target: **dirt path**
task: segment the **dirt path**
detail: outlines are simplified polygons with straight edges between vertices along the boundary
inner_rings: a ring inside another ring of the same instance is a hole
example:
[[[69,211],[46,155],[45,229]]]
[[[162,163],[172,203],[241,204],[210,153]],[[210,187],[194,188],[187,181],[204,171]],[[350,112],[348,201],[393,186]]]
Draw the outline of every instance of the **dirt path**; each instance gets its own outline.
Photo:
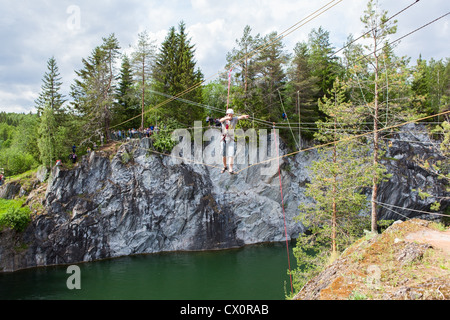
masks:
[[[440,248],[450,256],[450,229],[444,231],[440,231],[428,229],[424,229],[419,231],[408,234],[405,238],[405,240],[413,242],[415,241],[421,243],[427,243],[431,245],[436,248]]]

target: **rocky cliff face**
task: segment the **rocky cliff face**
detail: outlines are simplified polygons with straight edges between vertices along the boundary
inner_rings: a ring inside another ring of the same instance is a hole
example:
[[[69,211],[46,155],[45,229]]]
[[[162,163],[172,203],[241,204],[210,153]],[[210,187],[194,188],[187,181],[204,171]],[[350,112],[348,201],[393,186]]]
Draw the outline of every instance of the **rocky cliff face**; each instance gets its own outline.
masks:
[[[53,176],[48,186],[45,200],[46,214],[37,216],[22,235],[14,235],[13,231],[4,230],[0,238],[0,270],[9,271],[30,267],[57,264],[68,264],[126,255],[166,251],[219,249],[235,247],[253,243],[283,241],[285,238],[278,173],[277,169],[270,176],[261,176],[257,167],[232,177],[228,173],[220,174],[220,169],[191,164],[173,164],[171,158],[148,153],[149,141],[144,139],[122,145],[116,154],[108,155],[101,152],[94,152],[83,158],[76,168],[70,170],[54,169]],[[285,190],[286,216],[289,237],[296,237],[302,230],[302,226],[294,221],[298,202],[304,200],[299,192],[307,177],[304,173],[307,162],[302,161],[298,171],[303,173],[298,176],[286,171],[281,174]],[[19,245],[23,250],[15,250]]]
[[[433,164],[440,160],[444,162],[449,161],[442,157],[438,151],[439,147],[439,142],[431,139],[424,125],[410,124],[402,127],[400,131],[394,135],[393,139],[386,140],[386,152],[384,160],[387,170],[392,176],[388,181],[382,182],[379,187],[379,191],[378,202],[382,204],[379,208],[378,214],[380,219],[401,220],[414,217],[422,219],[430,219],[434,218],[439,219],[439,216],[435,216],[421,213],[421,211],[426,212],[432,212],[431,207],[434,202],[440,202],[440,212],[445,212],[450,205],[450,193],[445,190],[448,188],[448,181],[433,170],[427,170],[425,166]],[[419,195],[419,190],[429,193],[434,196],[421,199]]]
[[[70,264],[126,255],[166,251],[222,249],[256,243],[281,241],[285,240],[284,223],[277,166],[270,168],[261,176],[261,166],[252,167],[235,176],[219,173],[220,169],[187,163],[174,164],[171,158],[149,153],[149,139],[124,144],[115,152],[109,154],[99,151],[84,157],[75,169],[69,170],[55,168],[48,186],[45,199],[46,213],[36,217],[25,232],[18,234],[10,230],[0,231],[0,271],[11,271],[31,267],[58,264]],[[419,151],[409,144],[390,151],[389,171],[395,173],[390,181],[381,186],[380,202],[411,208],[427,209],[431,203],[412,196],[412,189],[431,184],[443,183],[426,173],[420,179],[415,173],[420,168],[407,165],[410,157]],[[288,238],[295,238],[303,230],[301,225],[294,220],[301,202],[312,201],[304,196],[305,187],[309,180],[308,166],[318,157],[314,150],[280,160]],[[392,208],[380,214],[386,218],[392,212]],[[405,210],[406,217],[416,213]],[[397,147],[395,140],[392,145]]]

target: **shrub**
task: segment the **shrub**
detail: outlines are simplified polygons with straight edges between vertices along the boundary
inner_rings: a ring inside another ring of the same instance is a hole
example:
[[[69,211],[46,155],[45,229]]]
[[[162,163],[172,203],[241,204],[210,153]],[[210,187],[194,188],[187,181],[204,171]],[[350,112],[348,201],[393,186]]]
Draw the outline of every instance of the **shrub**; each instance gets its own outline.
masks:
[[[177,128],[181,127],[176,121],[169,118],[159,124],[159,131],[153,135],[153,145],[156,150],[160,152],[170,152],[177,143],[177,142],[172,139],[172,132]]]
[[[16,175],[27,171],[33,168],[37,167],[37,162],[32,155],[22,152],[17,149],[11,148],[2,150],[0,157],[0,166],[4,168],[8,176],[12,175]]]
[[[12,200],[2,200],[0,203],[0,227],[7,227],[15,230],[19,232],[24,231],[27,226],[31,221],[31,210],[27,207],[21,207],[23,202]]]

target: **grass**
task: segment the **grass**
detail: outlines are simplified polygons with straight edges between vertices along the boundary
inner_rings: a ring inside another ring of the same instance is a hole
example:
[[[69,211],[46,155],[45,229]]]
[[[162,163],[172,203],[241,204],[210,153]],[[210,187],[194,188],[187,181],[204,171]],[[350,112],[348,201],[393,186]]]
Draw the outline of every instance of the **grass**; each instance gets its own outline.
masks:
[[[26,179],[27,180],[33,178],[33,176],[35,176],[39,168],[36,168],[17,175],[7,177],[7,181],[8,183],[12,182]]]
[[[368,266],[375,265],[379,267],[381,272],[380,287],[376,289],[367,287],[364,283],[363,279],[359,279],[360,284],[358,292],[354,292],[348,299],[358,299],[362,296],[378,299],[382,298],[385,292],[398,290],[404,286],[417,287],[435,277],[445,277],[447,271],[450,265],[448,260],[439,250],[432,248],[426,250],[422,258],[418,260],[402,265],[396,258],[396,253],[402,246],[404,242],[394,244],[396,238],[403,238],[405,234],[421,229],[417,225],[404,222],[401,229],[381,234],[377,236],[377,240],[359,252],[358,268],[365,271]],[[431,224],[430,227],[441,231],[446,228],[438,224]]]
[[[429,246],[417,241],[405,240],[406,237],[419,231],[443,231],[447,230],[443,224],[434,223],[414,219],[394,225],[381,234],[367,234],[344,251],[336,262],[328,267],[305,292],[305,297],[314,297],[318,299],[333,300],[380,300],[401,299],[416,300],[447,299],[450,295],[449,277],[450,263],[447,252],[439,247]],[[315,293],[320,285],[319,296]]]

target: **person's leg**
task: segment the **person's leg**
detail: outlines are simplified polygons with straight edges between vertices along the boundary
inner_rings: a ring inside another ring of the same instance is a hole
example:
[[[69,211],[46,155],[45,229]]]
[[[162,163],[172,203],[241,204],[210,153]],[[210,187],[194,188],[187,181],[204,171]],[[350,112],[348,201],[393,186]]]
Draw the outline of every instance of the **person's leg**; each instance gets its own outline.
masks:
[[[233,169],[235,153],[235,143],[236,142],[232,141],[228,143],[227,148],[228,149],[227,151],[229,159],[229,171],[230,173],[234,173]]]
[[[229,157],[229,171],[232,172],[233,172],[233,165],[234,159],[233,157]]]
[[[226,145],[225,141],[221,141],[221,151],[223,162],[223,168],[221,172],[222,173],[223,173],[227,170],[227,166],[226,151]]]

